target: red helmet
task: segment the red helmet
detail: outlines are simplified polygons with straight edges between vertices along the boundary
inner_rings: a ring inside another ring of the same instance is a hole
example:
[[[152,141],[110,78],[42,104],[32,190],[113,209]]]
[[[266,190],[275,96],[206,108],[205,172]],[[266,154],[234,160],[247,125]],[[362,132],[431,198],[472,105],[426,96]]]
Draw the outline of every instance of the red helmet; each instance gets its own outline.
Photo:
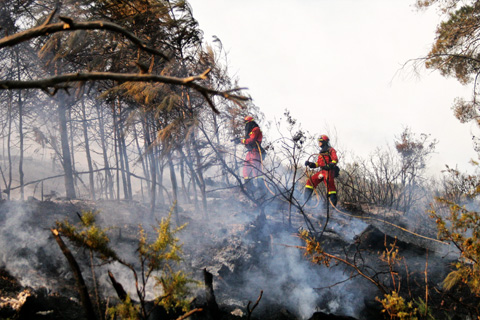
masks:
[[[254,118],[250,116],[246,116],[244,119],[245,123],[247,123],[254,120]]]
[[[324,142],[322,141],[329,142],[329,137],[326,135],[321,135],[318,139],[319,142]]]

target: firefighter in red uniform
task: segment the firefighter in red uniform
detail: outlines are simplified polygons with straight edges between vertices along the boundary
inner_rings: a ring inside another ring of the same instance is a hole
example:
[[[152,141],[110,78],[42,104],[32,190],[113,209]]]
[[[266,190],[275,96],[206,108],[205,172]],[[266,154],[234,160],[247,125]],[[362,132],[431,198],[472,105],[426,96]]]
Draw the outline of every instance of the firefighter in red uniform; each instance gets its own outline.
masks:
[[[247,116],[244,118],[245,124],[245,137],[239,141],[247,148],[247,152],[243,168],[243,176],[247,190],[253,192],[253,179],[257,179],[257,186],[258,192],[261,192],[264,183],[262,165],[262,152],[261,143],[263,138],[263,134],[258,125],[251,116]]]
[[[320,168],[321,170],[310,177],[307,181],[305,188],[305,201],[307,202],[310,198],[314,190],[320,182],[324,181],[327,190],[327,194],[333,205],[337,206],[337,194],[334,177],[335,179],[336,166],[338,162],[338,158],[335,149],[330,146],[328,136],[322,134],[318,140],[320,148],[320,153],[316,162],[311,162],[307,160],[304,165],[310,168]]]

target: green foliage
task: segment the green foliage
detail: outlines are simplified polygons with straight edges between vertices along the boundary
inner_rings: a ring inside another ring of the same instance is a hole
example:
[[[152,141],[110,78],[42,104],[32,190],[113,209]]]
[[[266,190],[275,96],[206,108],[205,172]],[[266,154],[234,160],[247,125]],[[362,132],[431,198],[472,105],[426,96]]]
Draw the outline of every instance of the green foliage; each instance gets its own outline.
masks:
[[[147,278],[151,273],[160,271],[161,276],[155,276],[155,287],[161,289],[162,295],[157,298],[157,302],[166,308],[167,310],[180,308],[187,312],[189,303],[186,299],[189,292],[189,285],[195,282],[189,278],[182,270],[175,271],[171,263],[177,263],[181,261],[182,248],[175,234],[183,229],[187,225],[183,225],[172,230],[171,222],[172,210],[166,218],[162,218],[160,224],[155,229],[157,236],[154,242],[149,243],[144,229],[140,227],[138,250],[140,260],[144,262],[147,267]]]
[[[465,101],[462,99],[457,99],[453,107],[455,115],[461,122],[467,122],[471,121],[480,127],[478,112],[478,93],[476,89],[478,84],[478,72],[480,65],[480,51],[478,45],[478,40],[480,33],[480,25],[477,23],[480,15],[480,2],[475,0],[460,1],[456,0],[417,0],[417,4],[420,8],[438,5],[439,9],[444,12],[447,19],[437,26],[435,41],[430,51],[424,61],[426,67],[437,70],[445,77],[453,77],[463,84],[474,83],[471,101]],[[480,150],[480,146],[476,140],[477,146],[477,150]]]
[[[62,222],[56,221],[56,227],[62,235],[66,237],[78,247],[85,247],[90,249],[98,254],[102,260],[119,260],[116,254],[110,247],[110,241],[106,233],[107,230],[103,230],[97,226],[95,216],[99,213],[91,211],[85,211],[80,215],[79,215],[81,222],[78,226],[73,226],[67,219]]]
[[[447,19],[440,24],[437,28],[436,35],[436,40],[425,62],[426,67],[439,70],[443,76],[452,76],[462,83],[466,84],[472,81],[476,74],[479,65],[478,54],[478,50],[476,43],[479,29],[478,24],[478,16],[480,11],[480,7],[477,1],[464,1],[459,6],[459,2],[447,4],[443,2],[440,6],[447,15]],[[427,7],[432,4],[422,5]],[[440,1],[430,1],[434,3]]]
[[[128,297],[122,302],[113,307],[111,307],[107,310],[111,320],[119,319],[128,320],[137,320],[140,318],[139,315],[140,313],[139,306],[133,304],[130,298],[130,296],[126,296]]]
[[[148,243],[146,234],[144,229],[140,225],[138,250],[140,257],[148,261],[148,267],[153,270],[159,270],[166,261],[173,261],[177,262],[181,261],[180,255],[182,252],[181,245],[178,244],[179,239],[175,237],[176,233],[182,230],[187,225],[183,225],[171,231],[171,211],[167,218],[162,218],[159,226],[155,228],[157,235],[157,237],[154,242]]]
[[[410,301],[406,301],[403,297],[401,297],[397,291],[394,291],[390,294],[385,294],[383,299],[376,298],[376,300],[382,304],[383,308],[382,312],[388,315],[390,319],[411,320],[426,319],[430,320],[434,320],[435,318],[432,313],[431,309],[423,299],[419,297]]]
[[[155,277],[157,287],[161,287],[163,293],[162,297],[157,298],[157,302],[168,310],[176,309],[180,309],[185,312],[188,311],[190,302],[186,299],[189,293],[189,284],[198,283],[190,279],[183,271],[179,271],[173,272],[173,270],[169,269],[168,272],[164,272],[162,277]]]
[[[100,228],[96,223],[95,217],[97,213],[89,211],[79,215],[81,222],[76,227],[67,221],[61,222],[56,222],[57,228],[61,234],[69,239],[76,246],[90,249],[102,260],[106,262],[116,261],[128,268],[133,274],[136,287],[137,298],[141,301],[145,301],[147,284],[153,276],[154,282],[154,287],[161,291],[155,299],[156,304],[163,306],[166,310],[181,309],[188,312],[190,301],[187,299],[190,291],[190,284],[196,283],[185,273],[177,268],[178,263],[182,261],[182,247],[176,234],[186,227],[186,224],[176,228],[171,227],[171,219],[173,211],[173,206],[167,217],[162,218],[155,230],[156,236],[153,242],[148,241],[145,229],[140,225],[137,251],[140,264],[139,270],[131,264],[122,259],[110,246],[110,242],[105,229]],[[117,305],[108,310],[111,319],[134,319],[147,318],[148,314],[143,303],[135,305],[129,297]]]
[[[388,314],[390,319],[411,320],[418,320],[418,310],[412,301],[406,302],[395,290],[390,294],[385,294],[383,299],[377,299],[382,305],[384,309],[382,312]]]
[[[418,312],[418,314],[422,316],[423,319],[434,320],[435,318],[432,313],[432,309],[428,307],[428,303],[421,298],[419,296],[417,299],[413,299],[413,300],[417,306]]]
[[[478,262],[480,261],[480,213],[478,212],[469,210],[451,201],[439,198],[438,202],[447,206],[449,213],[445,217],[434,208],[431,211],[432,217],[436,219],[439,239],[452,242],[460,251],[460,259],[456,262],[454,266],[456,270],[452,271],[445,279],[443,283],[444,288],[448,290],[459,284],[467,285],[470,290],[476,297],[480,297],[480,266]]]
[[[304,251],[305,251],[304,255],[308,257],[314,263],[320,265],[324,265],[329,268],[331,261],[331,257],[327,255],[323,247],[319,241],[307,231],[303,230],[299,236],[305,243]]]
[[[372,270],[377,274],[370,275],[367,270],[371,269],[370,266],[359,266],[347,257],[340,257],[337,255],[333,255],[325,251],[319,240],[314,237],[307,231],[303,231],[298,235],[305,243],[304,250],[306,255],[313,263],[330,267],[332,260],[340,263],[352,267],[354,271],[377,286],[384,294],[383,299],[376,297],[376,299],[383,307],[382,313],[387,314],[389,319],[411,320],[426,319],[433,320],[432,310],[424,300],[419,297],[415,299],[407,300],[400,295],[400,285],[401,281],[400,274],[395,268],[404,262],[404,257],[400,256],[398,248],[395,243],[387,244],[383,253],[379,254],[379,260],[385,263],[389,271],[384,271]],[[385,282],[381,282],[377,276],[380,273],[389,274],[390,281]]]

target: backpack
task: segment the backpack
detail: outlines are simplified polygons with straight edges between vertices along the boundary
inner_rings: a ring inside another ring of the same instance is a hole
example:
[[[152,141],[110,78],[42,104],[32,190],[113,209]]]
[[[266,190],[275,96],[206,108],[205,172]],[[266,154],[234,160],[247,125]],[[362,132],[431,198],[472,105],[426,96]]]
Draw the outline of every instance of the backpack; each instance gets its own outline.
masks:
[[[339,176],[341,169],[336,165],[335,164],[334,171],[334,177],[337,178]]]
[[[335,164],[333,171],[334,169],[334,178],[337,178],[340,174],[341,169]],[[325,164],[326,162],[326,160],[324,156],[322,154],[322,159],[323,157]],[[328,150],[329,156],[330,154],[330,147]]]

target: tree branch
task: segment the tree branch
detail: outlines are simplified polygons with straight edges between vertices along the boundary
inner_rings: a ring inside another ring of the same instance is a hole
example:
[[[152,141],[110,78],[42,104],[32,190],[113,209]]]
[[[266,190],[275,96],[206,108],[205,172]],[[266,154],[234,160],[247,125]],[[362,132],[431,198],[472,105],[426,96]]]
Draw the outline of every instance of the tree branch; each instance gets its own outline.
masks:
[[[239,95],[230,94],[229,92],[241,90],[240,88],[226,91],[220,91],[208,88],[197,83],[194,81],[206,79],[207,75],[210,71],[208,68],[205,72],[200,75],[183,78],[148,74],[129,74],[105,72],[86,72],[68,73],[56,76],[34,80],[0,80],[0,90],[25,89],[40,89],[49,92],[48,89],[53,88],[54,90],[53,95],[60,89],[66,89],[67,87],[61,85],[67,85],[73,82],[98,81],[105,80],[109,80],[121,82],[156,82],[189,87],[197,91],[207,98],[210,96],[220,96],[226,99],[233,100],[247,101],[249,98]],[[210,98],[207,101],[214,112],[218,114],[219,112],[213,104]]]
[[[159,51],[146,45],[143,40],[139,38],[119,25],[111,22],[105,21],[74,22],[71,18],[62,17],[63,22],[43,25],[20,32],[0,39],[0,48],[9,46],[13,46],[19,43],[30,40],[37,37],[48,35],[54,33],[67,31],[86,30],[108,30],[122,34],[139,48],[149,53],[157,55],[167,60],[171,58]]]
[[[251,301],[248,302],[247,307],[247,319],[249,320],[251,319],[251,315],[254,310],[258,305],[263,295],[263,289],[262,291],[261,289],[260,294],[257,300],[252,307],[251,309],[250,307]]]

